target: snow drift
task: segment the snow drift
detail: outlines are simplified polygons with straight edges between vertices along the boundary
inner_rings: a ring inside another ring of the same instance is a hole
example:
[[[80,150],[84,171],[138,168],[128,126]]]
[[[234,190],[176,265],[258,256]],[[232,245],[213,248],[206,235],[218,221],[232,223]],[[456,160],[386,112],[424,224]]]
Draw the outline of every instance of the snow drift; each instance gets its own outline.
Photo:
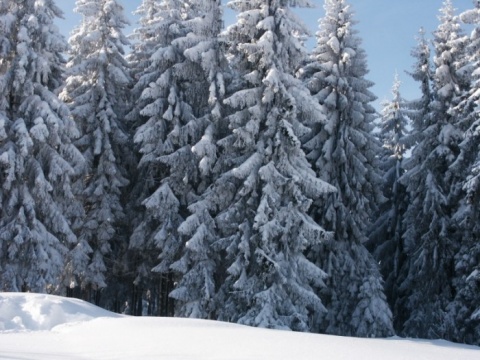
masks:
[[[467,360],[480,359],[480,348],[441,341],[406,340],[398,338],[384,339],[363,339],[277,331],[203,320],[122,316],[104,310],[79,300],[46,295],[0,293],[0,360],[49,360],[54,359],[83,360],[143,360],[148,359],[191,360],[308,360],[312,359],[385,360],[415,359],[430,360]]]
[[[14,293],[4,293],[0,295],[0,331],[6,332],[13,331],[22,331],[50,330],[59,325],[69,323],[83,322],[101,317],[116,317],[120,316],[77,299],[64,298],[51,295]]]

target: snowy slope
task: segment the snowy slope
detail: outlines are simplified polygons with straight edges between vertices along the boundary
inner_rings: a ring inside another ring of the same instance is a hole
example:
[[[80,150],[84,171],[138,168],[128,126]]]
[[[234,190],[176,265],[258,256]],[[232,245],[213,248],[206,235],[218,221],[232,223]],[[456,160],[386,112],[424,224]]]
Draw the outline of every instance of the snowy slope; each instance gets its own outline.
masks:
[[[408,360],[412,359],[431,360],[480,360],[480,348],[464,346],[441,341],[427,341],[395,339],[361,339],[267,330],[210,321],[163,318],[140,318],[117,315],[81,301],[46,295],[0,293],[0,360],[48,360],[57,359],[80,360],[145,360],[149,359],[188,360],[302,360],[310,359],[351,360]]]

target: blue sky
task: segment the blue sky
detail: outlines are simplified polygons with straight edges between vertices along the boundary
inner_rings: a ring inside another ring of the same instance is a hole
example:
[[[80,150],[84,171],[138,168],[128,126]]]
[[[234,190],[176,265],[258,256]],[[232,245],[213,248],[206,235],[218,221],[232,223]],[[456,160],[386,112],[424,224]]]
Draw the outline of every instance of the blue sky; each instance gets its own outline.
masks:
[[[390,89],[392,85],[395,72],[399,74],[402,83],[401,94],[408,99],[413,98],[418,95],[418,85],[410,79],[404,70],[410,70],[414,61],[410,55],[411,48],[416,45],[415,38],[420,27],[424,27],[429,38],[438,24],[438,11],[443,4],[443,0],[350,0],[358,21],[357,28],[363,41],[363,46],[367,53],[370,73],[367,78],[375,83],[372,91],[379,98],[375,105],[380,109],[380,101],[391,97]],[[56,0],[57,5],[65,12],[65,20],[59,21],[60,30],[67,37],[74,26],[78,24],[80,19],[73,11],[75,4],[75,0]],[[314,35],[318,26],[318,19],[324,15],[323,0],[313,0],[317,5],[317,9],[303,9],[298,11],[301,18],[307,25]],[[126,30],[127,34],[131,32],[136,20],[132,13],[140,4],[142,0],[118,0],[124,5],[127,16],[131,19],[132,26]],[[461,12],[473,6],[472,0],[453,0],[455,7]],[[227,11],[225,21],[227,25],[234,21],[234,14]],[[314,39],[309,43],[314,45]]]

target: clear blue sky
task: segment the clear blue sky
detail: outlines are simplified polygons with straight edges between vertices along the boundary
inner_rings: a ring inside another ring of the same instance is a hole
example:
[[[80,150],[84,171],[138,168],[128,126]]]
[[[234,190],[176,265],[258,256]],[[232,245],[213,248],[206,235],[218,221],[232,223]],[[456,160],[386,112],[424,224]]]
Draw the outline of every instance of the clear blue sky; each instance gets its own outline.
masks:
[[[402,84],[401,92],[404,97],[408,99],[418,95],[418,85],[411,80],[404,70],[411,70],[413,62],[410,52],[412,47],[416,45],[415,37],[420,27],[424,27],[429,38],[438,24],[438,11],[443,4],[443,0],[350,0],[358,22],[357,28],[363,41],[363,46],[367,53],[370,72],[368,79],[376,83],[372,90],[379,99],[376,104],[378,108],[381,100],[391,97],[390,91],[395,72],[399,73]],[[60,31],[68,37],[72,28],[78,24],[80,19],[73,11],[75,4],[75,0],[56,0],[57,5],[64,10],[65,20],[59,22]],[[302,9],[297,12],[311,30],[312,34],[316,32],[318,25],[318,19],[324,15],[323,0],[313,0],[317,5],[317,9]],[[131,20],[133,26],[126,30],[126,34],[131,32],[136,20],[132,13],[140,4],[142,0],[119,0],[125,8],[126,13]],[[455,7],[461,12],[473,6],[472,0],[453,0]],[[233,14],[227,10],[225,21],[227,25],[235,20]],[[314,45],[314,39],[309,43]]]

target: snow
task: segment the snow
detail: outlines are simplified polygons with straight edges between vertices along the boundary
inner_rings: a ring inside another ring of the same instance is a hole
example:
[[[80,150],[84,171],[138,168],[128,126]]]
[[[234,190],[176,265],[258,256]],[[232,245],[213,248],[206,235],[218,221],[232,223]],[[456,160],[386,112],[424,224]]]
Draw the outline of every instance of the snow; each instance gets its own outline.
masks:
[[[398,338],[380,339],[365,339],[309,334],[255,328],[212,321],[185,319],[123,316],[109,312],[77,299],[69,299],[50,295],[10,293],[0,293],[0,360],[47,360],[56,359],[83,360],[137,360],[158,359],[181,360],[257,360],[325,359],[334,360],[370,360],[375,359],[402,360],[407,359],[438,360],[469,360],[480,359],[480,348],[441,341],[411,340]]]
[[[0,328],[1,334],[6,333],[28,331],[51,330],[59,325],[78,322],[78,323],[87,321],[101,317],[106,317],[115,318],[121,316],[102,309],[80,300],[40,294],[2,293],[0,296]]]

